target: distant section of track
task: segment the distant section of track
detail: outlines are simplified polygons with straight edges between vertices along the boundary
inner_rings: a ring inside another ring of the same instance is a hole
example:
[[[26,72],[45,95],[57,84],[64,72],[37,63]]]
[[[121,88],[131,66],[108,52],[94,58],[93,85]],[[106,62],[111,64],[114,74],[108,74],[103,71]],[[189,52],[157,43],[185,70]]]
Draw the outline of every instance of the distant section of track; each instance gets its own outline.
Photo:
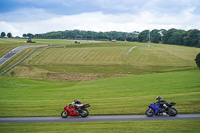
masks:
[[[20,117],[0,118],[0,123],[49,123],[66,122],[92,122],[109,121],[146,121],[163,120],[185,120],[196,119],[200,119],[200,114],[181,114],[183,115],[178,115],[174,117],[167,116],[167,115],[151,117],[147,117],[144,115],[121,115],[103,116],[89,116],[85,118],[77,117],[70,117],[66,118],[56,117]]]
[[[43,47],[48,45],[28,45],[26,46],[20,46],[12,50],[5,55],[1,58],[0,59],[0,67],[2,65],[15,55],[21,51],[27,48],[34,47]]]

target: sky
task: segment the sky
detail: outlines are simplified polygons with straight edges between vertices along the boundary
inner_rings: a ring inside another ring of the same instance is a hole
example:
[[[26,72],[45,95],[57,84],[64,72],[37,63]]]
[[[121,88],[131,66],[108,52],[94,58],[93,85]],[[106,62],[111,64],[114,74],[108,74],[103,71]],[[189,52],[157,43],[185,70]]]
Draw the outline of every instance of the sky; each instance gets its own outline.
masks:
[[[173,28],[186,30],[193,29],[200,29],[200,0],[0,0],[0,33],[3,32],[7,33],[10,32],[14,36],[21,36],[28,33],[37,34],[49,32],[54,31],[61,31],[79,29],[79,30],[102,31],[119,31],[128,32],[158,29],[169,29]]]

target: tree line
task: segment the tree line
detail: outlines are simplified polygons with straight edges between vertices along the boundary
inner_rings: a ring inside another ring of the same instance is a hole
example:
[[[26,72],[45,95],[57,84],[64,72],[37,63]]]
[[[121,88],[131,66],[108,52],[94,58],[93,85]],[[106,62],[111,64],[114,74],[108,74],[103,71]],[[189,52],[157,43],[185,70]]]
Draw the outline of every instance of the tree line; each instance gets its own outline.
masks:
[[[159,30],[155,29],[151,31],[147,30],[141,32],[138,36],[138,41],[141,42],[146,42],[151,41],[153,43],[160,43],[167,44],[182,45],[187,46],[200,47],[200,31],[196,29],[192,29],[187,31],[183,30],[175,29],[174,28],[167,30],[163,29]]]
[[[35,35],[30,33],[26,34],[23,34],[24,39],[25,38],[46,39],[63,39],[84,40],[95,40],[110,41],[114,40],[119,41],[129,41],[133,42],[134,41],[141,42],[145,42],[160,43],[167,44],[182,45],[187,46],[200,47],[200,30],[194,29],[189,30],[187,31],[173,28],[168,30],[163,29],[157,30],[159,29],[149,30],[145,30],[141,32],[136,31],[130,32],[120,32],[116,31],[104,32],[86,31],[82,30],[76,30],[78,29],[73,30],[57,31],[49,32],[42,34],[35,34]],[[8,38],[12,38],[12,34],[8,32],[7,36]],[[1,37],[5,37],[6,36],[5,32],[1,32]]]
[[[5,32],[1,32],[1,37],[0,35],[1,38],[5,38],[6,37],[6,33]],[[12,34],[9,32],[8,34],[7,32],[7,37],[10,38],[12,38]]]
[[[43,34],[39,34],[31,35],[34,38],[53,39],[66,39],[85,40],[106,40],[129,41],[134,42],[132,41],[145,42],[160,43],[167,44],[182,45],[187,46],[200,47],[200,31],[196,29],[192,29],[187,31],[173,28],[168,30],[163,29],[157,30],[159,29],[150,30],[145,30],[141,32],[135,31],[131,32],[119,32],[115,31],[105,32],[85,31],[81,30],[74,30],[58,31],[50,32]],[[30,33],[29,34],[25,34],[22,36],[30,36]]]
[[[56,31],[50,32],[43,34],[38,34],[32,35],[31,34],[32,38],[51,39],[66,39],[83,40],[112,40],[123,41],[127,40],[132,41],[137,41],[137,37],[139,33],[140,32],[135,31],[131,33],[123,32],[112,31],[110,32],[98,32],[92,31],[74,30],[67,30],[65,31]],[[23,38],[24,37],[30,36],[30,32],[29,34],[23,34]]]

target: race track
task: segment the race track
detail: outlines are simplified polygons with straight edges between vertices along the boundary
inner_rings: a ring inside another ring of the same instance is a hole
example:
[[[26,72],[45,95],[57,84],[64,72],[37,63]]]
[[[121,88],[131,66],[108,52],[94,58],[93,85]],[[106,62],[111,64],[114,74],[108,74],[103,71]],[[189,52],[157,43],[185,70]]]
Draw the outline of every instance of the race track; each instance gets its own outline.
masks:
[[[147,117],[144,115],[121,115],[103,116],[89,116],[85,118],[77,117],[70,117],[66,118],[56,117],[18,117],[0,118],[0,123],[49,123],[66,122],[92,122],[109,121],[146,121],[163,120],[183,120],[196,119],[200,119],[200,114],[182,114],[174,117],[167,116],[167,115],[151,117]]]

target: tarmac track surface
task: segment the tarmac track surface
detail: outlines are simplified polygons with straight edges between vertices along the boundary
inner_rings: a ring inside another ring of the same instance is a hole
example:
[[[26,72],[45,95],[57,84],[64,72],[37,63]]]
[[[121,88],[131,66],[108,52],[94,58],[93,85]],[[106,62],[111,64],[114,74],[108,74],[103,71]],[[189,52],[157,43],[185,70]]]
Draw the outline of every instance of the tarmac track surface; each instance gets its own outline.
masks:
[[[77,117],[70,117],[66,118],[56,117],[18,117],[0,118],[0,123],[49,123],[66,122],[92,122],[109,121],[146,121],[163,120],[185,120],[196,119],[200,119],[200,114],[182,114],[174,117],[171,117],[166,115],[160,116],[148,117],[144,115],[120,115],[102,116],[89,116],[85,118]]]

